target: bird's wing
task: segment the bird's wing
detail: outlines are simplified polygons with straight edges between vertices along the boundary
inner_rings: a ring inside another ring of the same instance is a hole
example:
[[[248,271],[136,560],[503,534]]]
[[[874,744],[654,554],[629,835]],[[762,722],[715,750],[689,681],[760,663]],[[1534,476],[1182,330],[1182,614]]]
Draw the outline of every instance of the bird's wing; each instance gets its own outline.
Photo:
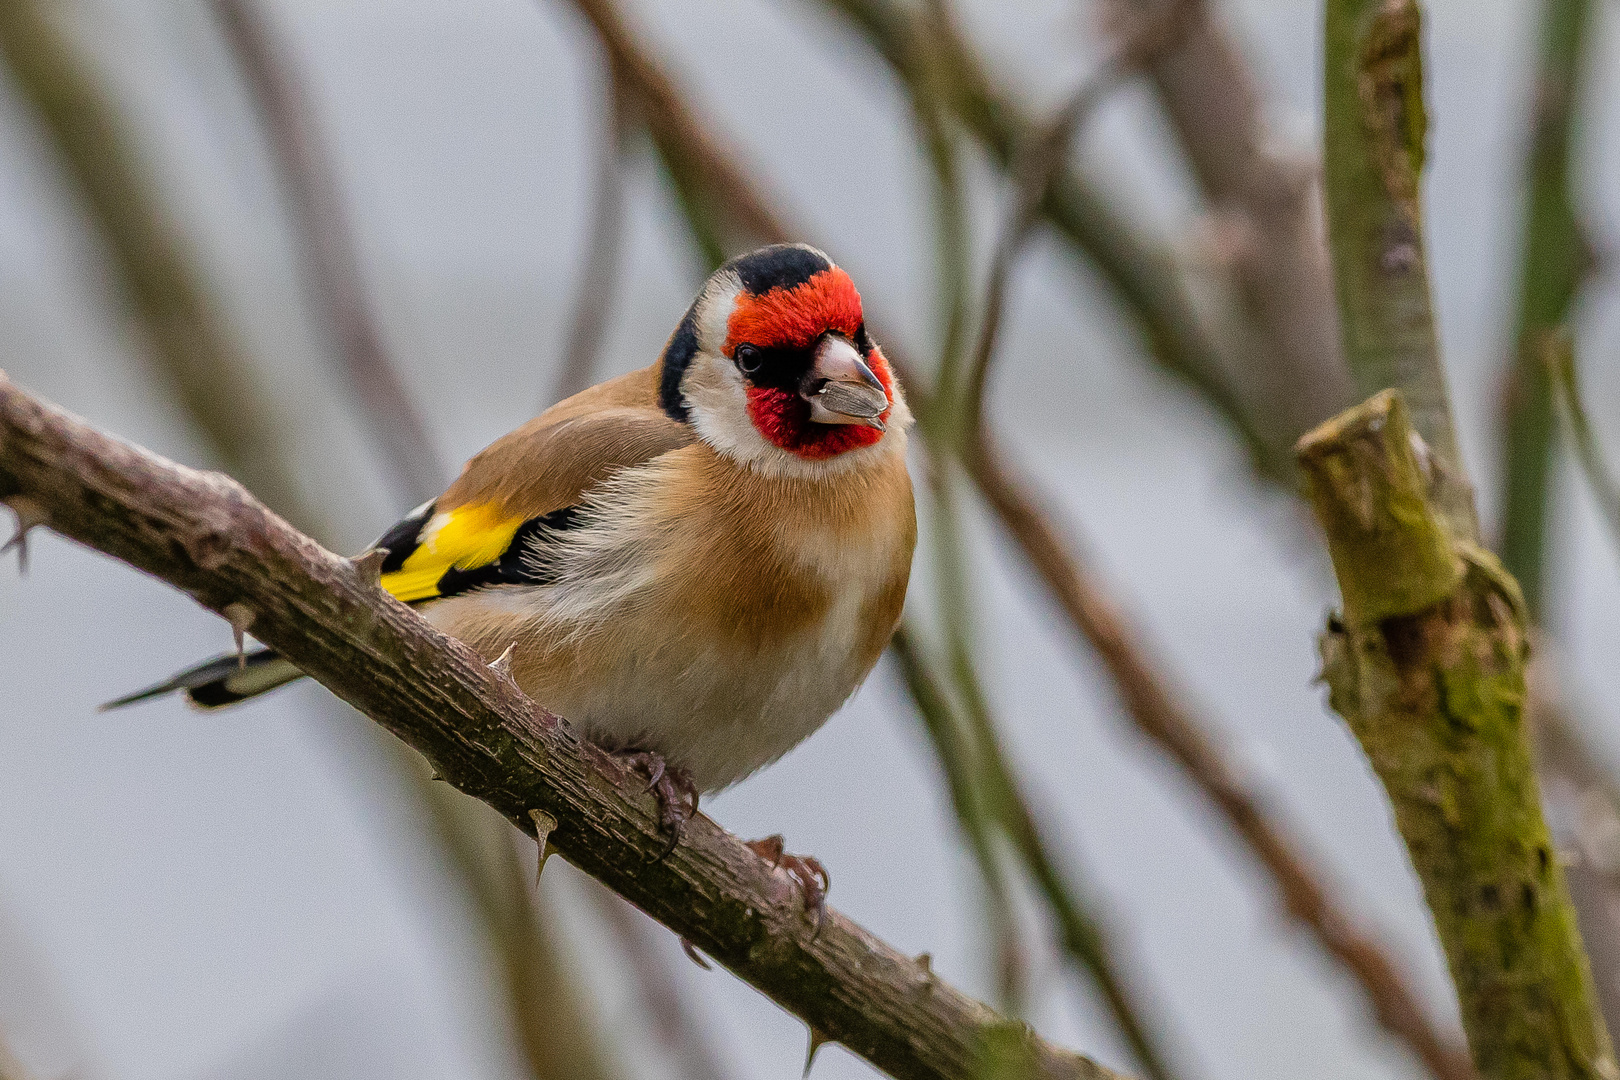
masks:
[[[564,401],[475,456],[442,497],[415,510],[387,533],[374,545],[387,551],[381,582],[396,598],[408,603],[422,602],[490,585],[544,583],[547,579],[544,567],[525,555],[535,537],[572,526],[582,495],[624,468],[641,464],[693,441],[692,429],[667,417],[656,405],[653,369],[644,369],[600,385]]]

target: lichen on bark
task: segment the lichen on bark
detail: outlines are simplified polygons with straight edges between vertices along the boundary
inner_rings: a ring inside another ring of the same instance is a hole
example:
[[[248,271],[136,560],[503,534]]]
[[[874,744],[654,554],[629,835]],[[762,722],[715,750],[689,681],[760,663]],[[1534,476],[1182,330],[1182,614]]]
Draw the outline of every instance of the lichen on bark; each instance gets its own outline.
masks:
[[[1346,720],[1391,799],[1395,820],[1422,884],[1451,970],[1476,1067],[1489,1080],[1560,1078],[1616,1079],[1617,1072],[1558,859],[1543,818],[1524,720],[1527,617],[1518,586],[1493,555],[1453,535],[1433,497],[1434,475],[1399,394],[1388,390],[1306,436],[1298,450],[1313,505],[1327,537],[1346,606],[1321,637],[1322,674],[1332,707]]]

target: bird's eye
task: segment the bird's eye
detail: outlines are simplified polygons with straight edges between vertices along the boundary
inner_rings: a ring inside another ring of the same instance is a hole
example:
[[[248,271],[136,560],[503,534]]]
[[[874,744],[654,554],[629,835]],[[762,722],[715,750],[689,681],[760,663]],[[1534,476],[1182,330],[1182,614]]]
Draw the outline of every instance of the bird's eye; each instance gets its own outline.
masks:
[[[763,356],[760,349],[752,345],[744,344],[736,347],[734,351],[734,359],[741,371],[745,374],[752,375],[759,370],[763,362]]]

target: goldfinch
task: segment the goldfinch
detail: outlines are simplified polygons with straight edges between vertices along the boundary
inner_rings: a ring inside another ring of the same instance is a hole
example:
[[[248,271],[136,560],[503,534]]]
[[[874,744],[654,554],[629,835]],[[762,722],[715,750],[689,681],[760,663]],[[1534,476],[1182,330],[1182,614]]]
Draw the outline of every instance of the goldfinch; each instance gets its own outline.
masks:
[[[724,788],[781,756],[821,726],[869,674],[900,618],[917,533],[905,451],[910,416],[894,374],[864,326],[860,297],[849,276],[815,248],[777,244],[734,259],[711,275],[652,366],[606,381],[560,403],[475,456],[445,494],[413,511],[381,537],[383,587],[491,662],[509,652],[510,673],[522,689],[605,750],[638,755],[658,787],[674,834],[700,793]],[[270,650],[212,660],[108,707],[179,691],[204,708],[232,704],[299,678],[298,670]]]

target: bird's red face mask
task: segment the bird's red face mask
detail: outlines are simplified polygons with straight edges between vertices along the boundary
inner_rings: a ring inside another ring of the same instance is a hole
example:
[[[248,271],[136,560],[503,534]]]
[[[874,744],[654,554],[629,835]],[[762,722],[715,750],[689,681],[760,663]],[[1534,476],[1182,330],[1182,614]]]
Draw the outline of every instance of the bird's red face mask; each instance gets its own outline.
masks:
[[[821,460],[877,443],[882,437],[893,406],[893,380],[887,362],[865,332],[860,296],[845,271],[833,266],[790,288],[776,287],[761,294],[740,292],[729,317],[724,354],[735,363],[747,382],[747,410],[751,423],[768,442],[803,458]]]

